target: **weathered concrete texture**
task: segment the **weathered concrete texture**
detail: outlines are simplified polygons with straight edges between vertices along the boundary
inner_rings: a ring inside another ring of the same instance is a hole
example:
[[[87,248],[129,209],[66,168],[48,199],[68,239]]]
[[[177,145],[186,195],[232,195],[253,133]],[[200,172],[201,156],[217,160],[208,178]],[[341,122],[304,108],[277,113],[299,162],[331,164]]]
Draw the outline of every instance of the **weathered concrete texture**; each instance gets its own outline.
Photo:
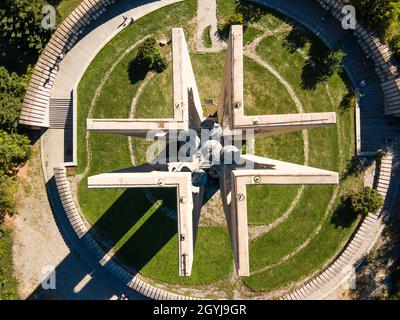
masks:
[[[192,213],[194,209],[193,203],[191,173],[189,172],[163,172],[159,171],[143,172],[128,172],[136,170],[129,170],[124,172],[108,173],[93,176],[88,178],[88,187],[91,188],[155,188],[176,188],[177,194],[178,235],[179,251],[179,274],[182,276],[190,276],[193,262],[193,228]]]
[[[174,118],[170,119],[87,119],[87,129],[91,131],[95,131],[126,135],[130,136],[145,137],[149,131],[184,131],[189,129],[189,122],[192,129],[199,129],[201,123],[204,119],[201,103],[190,59],[188,48],[183,29],[175,27],[172,31],[172,48],[173,70],[173,89],[174,103],[172,107],[174,111]]]
[[[233,135],[235,129],[255,129],[255,136],[265,136],[274,135],[335,124],[336,122],[336,116],[335,112],[319,113],[291,114],[273,115],[245,116],[244,111],[245,105],[243,97],[243,33],[242,26],[232,26],[228,44],[228,50],[224,72],[224,75],[220,97],[219,113],[219,122],[222,126],[225,132],[230,131]]]
[[[224,168],[220,181],[224,202],[224,209],[229,229],[237,272],[241,276],[248,276],[250,272],[249,265],[248,233],[246,191],[246,186],[252,184],[339,184],[339,178],[337,173],[255,156],[243,155],[240,162],[235,168]],[[336,124],[336,113],[322,113],[275,115],[245,116],[244,111],[243,86],[243,26],[232,26],[229,38],[228,48],[221,93],[218,115],[218,120],[223,130],[224,137],[229,135],[233,136],[237,135],[246,136],[249,129],[254,131],[251,135],[258,136],[274,135],[328,125]]]

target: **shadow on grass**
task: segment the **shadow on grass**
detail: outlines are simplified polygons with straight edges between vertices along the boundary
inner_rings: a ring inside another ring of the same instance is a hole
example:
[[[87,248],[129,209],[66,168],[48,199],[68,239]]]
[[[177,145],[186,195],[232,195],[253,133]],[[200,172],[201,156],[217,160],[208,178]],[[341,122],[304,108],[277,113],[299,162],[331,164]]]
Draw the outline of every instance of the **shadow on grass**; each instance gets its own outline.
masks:
[[[249,25],[249,24],[257,22],[265,15],[271,11],[260,5],[243,0],[235,0],[235,13],[243,15],[243,31],[245,32]],[[229,37],[230,29],[231,25],[225,22],[218,25],[217,35],[222,41],[227,41]]]
[[[300,49],[306,48],[309,44],[308,53],[307,51],[308,56],[301,75],[302,82],[301,86],[303,90],[315,90],[319,83],[327,81],[330,76],[336,71],[332,65],[336,64],[335,61],[335,54],[340,50],[330,49],[315,35],[302,27],[294,26],[284,40],[284,46],[289,49],[290,53],[293,53]]]
[[[27,299],[109,299],[116,295],[126,294],[132,299],[146,299],[143,296],[121,283],[108,273],[107,269],[108,261],[103,267],[92,255],[94,251],[84,244],[90,233],[96,240],[101,233],[101,241],[98,242],[106,252],[110,250],[118,243],[115,259],[126,266],[129,271],[133,274],[140,271],[177,233],[177,222],[166,215],[160,207],[163,197],[155,196],[153,201],[146,200],[145,189],[127,189],[119,197],[106,211],[84,236],[79,239],[67,218],[59,197],[54,177],[45,185],[52,200],[52,205],[58,227],[63,231],[64,241],[69,244],[71,251],[55,268],[56,282],[56,289],[43,289],[42,284],[38,284],[36,288]],[[87,265],[86,261],[92,261],[91,265]]]
[[[128,70],[128,76],[130,81],[133,85],[140,81],[144,80],[148,72],[150,71],[148,67],[137,61],[136,57],[132,59],[133,60],[129,63]]]
[[[296,52],[296,50],[303,48],[309,43],[310,43],[310,37],[312,37],[312,33],[308,31],[299,27],[294,27],[289,33],[285,39],[284,42],[284,46],[288,49],[290,53],[292,53]]]
[[[357,215],[351,207],[350,205],[350,201],[349,197],[341,199],[342,202],[332,215],[331,220],[330,222],[337,228],[341,228],[343,229],[348,228],[352,226],[357,217]]]

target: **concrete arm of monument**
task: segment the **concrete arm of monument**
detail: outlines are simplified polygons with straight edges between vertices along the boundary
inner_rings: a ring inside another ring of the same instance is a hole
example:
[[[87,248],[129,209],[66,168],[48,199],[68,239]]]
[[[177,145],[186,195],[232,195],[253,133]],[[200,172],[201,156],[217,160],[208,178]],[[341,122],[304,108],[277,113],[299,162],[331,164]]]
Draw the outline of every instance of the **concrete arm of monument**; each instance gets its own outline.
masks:
[[[172,50],[173,72],[173,88],[175,119],[180,118],[178,112],[182,109],[183,113],[182,117],[190,122],[190,128],[195,129],[199,129],[202,121],[205,119],[202,108],[201,101],[196,82],[184,33],[183,28],[172,28]]]
[[[254,130],[254,136],[268,136],[275,135],[308,129],[324,126],[336,124],[336,113],[332,112],[320,113],[286,114],[276,115],[245,116],[242,110],[235,109],[233,113],[233,129],[239,129],[244,130],[249,129]]]
[[[249,129],[254,130],[255,136],[265,136],[274,135],[307,129],[323,126],[336,124],[336,116],[335,112],[317,113],[291,114],[246,116],[244,112],[243,77],[243,28],[239,25],[233,25],[231,29],[228,44],[227,56],[225,64],[224,73],[219,101],[218,120],[226,135],[235,135],[239,132]]]
[[[146,119],[87,119],[87,130],[91,131],[104,132],[145,138],[149,131],[186,131],[190,128],[194,129],[199,128],[204,119],[201,102],[197,86],[183,29],[175,27],[172,31],[172,49],[173,71],[173,94],[174,98],[173,109],[174,118]]]
[[[107,173],[94,176],[88,178],[88,188],[153,188],[157,187],[176,188],[177,192],[177,203],[179,255],[179,274],[182,276],[190,276],[192,270],[194,245],[193,234],[193,213],[194,209],[192,189],[192,177],[190,172],[165,172],[154,171],[150,172],[121,172]]]
[[[180,122],[172,119],[87,119],[87,130],[90,131],[100,132],[137,137],[146,138],[149,131],[154,132],[159,131],[158,135],[163,136],[167,135],[166,131],[179,131],[188,129],[187,123]]]
[[[247,210],[247,186],[251,185],[272,184],[270,185],[315,184],[339,184],[339,175],[335,172],[285,162],[252,155],[242,155],[240,159],[246,163],[240,168],[240,164],[233,170],[228,169],[222,181],[224,185],[221,191],[226,199],[226,203],[224,207],[230,234],[237,272],[239,276],[249,276],[250,272],[249,267],[248,233]]]
[[[248,184],[339,184],[339,174],[336,172],[281,161],[252,155],[241,155],[241,164],[236,169],[232,171],[232,176],[241,183]]]

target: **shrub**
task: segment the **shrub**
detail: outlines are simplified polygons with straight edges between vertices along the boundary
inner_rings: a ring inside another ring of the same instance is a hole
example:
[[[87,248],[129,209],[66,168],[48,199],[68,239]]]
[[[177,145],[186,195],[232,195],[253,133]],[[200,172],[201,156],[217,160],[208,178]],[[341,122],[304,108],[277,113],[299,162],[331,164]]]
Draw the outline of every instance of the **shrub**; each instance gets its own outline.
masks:
[[[378,150],[376,157],[376,161],[380,162],[381,161],[382,161],[384,157],[385,157],[387,153],[386,152],[382,150]]]
[[[365,187],[362,191],[356,194],[350,196],[351,206],[355,213],[365,215],[371,212],[377,212],[383,205],[384,201],[382,196],[375,190],[369,187]]]
[[[351,91],[346,94],[341,102],[340,106],[344,109],[346,110],[353,109],[355,108],[357,103],[357,99],[356,95],[354,91]]]
[[[244,20],[243,15],[243,14],[236,12],[226,17],[225,18],[225,25],[229,26],[236,25],[243,25]]]
[[[163,57],[159,49],[156,45],[156,41],[153,37],[145,40],[143,44],[139,48],[136,57],[136,62],[143,67],[157,72],[161,72],[166,69],[168,63],[165,57]]]

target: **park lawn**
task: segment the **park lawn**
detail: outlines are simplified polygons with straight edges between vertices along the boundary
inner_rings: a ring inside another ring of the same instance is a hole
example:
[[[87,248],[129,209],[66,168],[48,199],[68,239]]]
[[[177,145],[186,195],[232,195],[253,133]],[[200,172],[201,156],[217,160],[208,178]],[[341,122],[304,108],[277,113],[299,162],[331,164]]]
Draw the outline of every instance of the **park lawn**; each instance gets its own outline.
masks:
[[[57,10],[60,20],[58,23],[62,23],[63,20],[68,17],[68,15],[83,1],[81,0],[64,0],[60,1],[62,2],[58,1],[59,3],[57,6]],[[50,1],[49,1],[50,3],[52,2]]]
[[[273,290],[294,282],[299,281],[320,268],[338,252],[353,231],[358,219],[345,208],[341,206],[340,196],[360,189],[362,185],[361,179],[358,175],[342,177],[338,194],[332,210],[325,217],[324,213],[332,195],[333,186],[310,186],[306,187],[299,205],[295,208],[290,217],[273,230],[252,242],[250,246],[250,263],[252,271],[261,270],[269,265],[267,270],[254,273],[243,281],[253,290],[264,291]],[[336,111],[338,123],[337,127],[328,127],[309,130],[310,148],[310,165],[317,167],[338,171],[343,175],[348,164],[355,153],[354,146],[354,116],[352,111],[344,111],[340,109],[340,103],[347,92],[346,83],[336,74],[328,80],[328,89],[322,84],[318,84],[314,90],[305,89],[303,85],[304,75],[302,74],[310,44],[305,44],[301,50],[292,50],[285,41],[289,33],[283,33],[265,38],[257,49],[259,55],[270,62],[284,77],[293,87],[302,102],[306,112]],[[309,242],[305,247],[285,261],[280,261],[284,256],[291,253],[308,238]],[[322,227],[316,235],[312,235],[318,226]],[[312,41],[320,41],[312,37],[308,41],[313,45]]]
[[[163,206],[176,209],[176,198],[174,189],[151,190],[152,196],[148,199],[147,194],[150,190],[138,189],[87,189],[87,176],[79,183],[79,199],[81,207],[91,224],[106,240],[107,245],[115,251],[118,259],[136,270],[157,280],[183,284],[205,284],[226,278],[232,270],[232,260],[227,231],[221,228],[200,228],[196,250],[197,257],[193,268],[193,276],[189,278],[178,277],[176,219],[168,217],[162,210]],[[95,91],[102,76],[111,66],[120,54],[141,38],[154,32],[159,35],[162,30],[167,34],[172,26],[170,15],[182,12],[181,22],[190,21],[195,8],[195,1],[187,1],[157,11],[139,20],[121,33],[103,48],[87,70],[79,86],[79,121],[81,139],[85,134],[85,120]],[[145,77],[143,70],[135,70],[131,63],[136,53],[133,49],[116,65],[106,81],[93,110],[93,118],[128,118],[132,100]],[[109,134],[91,133],[90,144],[92,152],[92,161],[88,176],[131,166],[127,138]],[[164,72],[155,75],[139,97],[135,117],[165,117],[172,116],[172,69],[170,65]],[[83,141],[80,150],[80,159],[86,156]],[[222,248],[223,254],[211,249],[217,244]],[[134,149],[136,152],[139,144],[134,139]],[[86,162],[79,164],[82,172]],[[139,148],[144,149],[142,143]]]
[[[248,225],[259,225],[270,224],[283,215],[290,206],[296,196],[300,186],[262,185],[253,185],[247,187],[247,199],[248,221]]]
[[[147,197],[147,191],[142,189],[129,190],[123,189],[89,190],[85,187],[87,182],[84,178],[79,186],[79,198],[83,211],[93,225],[109,242],[122,262],[151,278],[175,284],[206,284],[227,278],[232,271],[232,259],[227,230],[219,227],[201,227],[199,231],[192,278],[178,277],[176,220],[168,217],[163,208],[177,208],[174,189],[151,190],[152,198]],[[291,264],[296,270],[282,274],[280,267],[273,267],[243,280],[253,290],[270,290],[298,280],[315,271],[334,255],[353,230],[356,221],[342,211],[337,200],[333,210],[325,215],[326,207],[331,199],[334,186],[307,186],[298,204],[289,217],[274,229],[250,243],[250,262],[252,272],[277,263],[284,267]],[[301,50],[293,51],[285,40],[289,33],[285,32],[266,38],[257,49],[260,56],[272,64],[293,87],[303,104],[305,112],[336,111],[338,115],[338,126],[310,130],[310,165],[344,173],[350,158],[354,155],[354,120],[352,112],[340,111],[338,107],[347,89],[339,76],[335,75],[328,82],[330,97],[325,86],[318,84],[314,90],[304,90],[302,84],[302,71],[305,61],[304,55],[310,46],[307,42]],[[85,135],[85,122],[92,98],[102,76],[122,53],[145,35],[168,33],[168,13],[178,10],[187,15],[182,20],[182,24],[190,19],[196,7],[195,1],[187,1],[160,10],[141,19],[114,38],[98,55],[86,72],[79,86],[79,137],[82,141],[79,154],[81,173],[86,166]],[[250,59],[245,58],[245,109],[251,114],[285,113],[296,112],[295,107],[284,87],[265,70]],[[116,67],[106,82],[94,108],[93,118],[127,118],[133,97],[145,76],[132,81],[132,70],[128,72],[130,63],[135,54],[133,49]],[[249,187],[249,224],[266,224],[272,222],[286,211],[300,186],[281,187],[271,186]],[[154,75],[140,95],[134,117],[169,117],[172,113],[172,73],[170,65],[164,72]],[[130,166],[127,137],[96,133],[91,135],[90,143],[93,154],[93,160],[89,175],[110,171]],[[202,102],[207,97],[214,98],[216,111],[226,52],[214,54],[190,54]],[[257,154],[295,163],[304,163],[303,140],[300,132],[280,136],[258,139],[255,146]],[[339,195],[344,194],[349,190],[357,190],[361,184],[359,177],[347,176],[341,183]],[[287,24],[269,13],[257,22],[257,29],[263,22],[266,28],[276,28]],[[133,139],[133,149],[138,163],[145,161],[143,154],[148,144],[139,139]],[[285,262],[279,262],[286,255],[291,253],[309,238],[309,244]],[[209,106],[202,105],[206,114],[212,114]],[[316,236],[312,233],[321,225],[321,229]],[[264,208],[273,208],[266,212]],[[219,250],[213,250],[218,245]]]
[[[12,232],[4,226],[0,224],[0,300],[15,300],[19,299],[17,287],[17,281],[13,273],[14,272],[13,265],[12,244],[13,246]]]
[[[80,82],[78,89],[78,162],[77,173],[82,173],[87,165],[87,157],[85,145],[86,125],[86,120],[91,103],[100,80],[118,58],[129,48],[136,42],[140,40],[145,36],[153,34],[156,38],[162,35],[170,35],[172,27],[179,25],[188,28],[188,21],[191,21],[196,13],[197,5],[197,1],[193,0],[187,0],[160,9],[139,19],[133,24],[127,27],[112,39],[98,54],[86,71]]]

